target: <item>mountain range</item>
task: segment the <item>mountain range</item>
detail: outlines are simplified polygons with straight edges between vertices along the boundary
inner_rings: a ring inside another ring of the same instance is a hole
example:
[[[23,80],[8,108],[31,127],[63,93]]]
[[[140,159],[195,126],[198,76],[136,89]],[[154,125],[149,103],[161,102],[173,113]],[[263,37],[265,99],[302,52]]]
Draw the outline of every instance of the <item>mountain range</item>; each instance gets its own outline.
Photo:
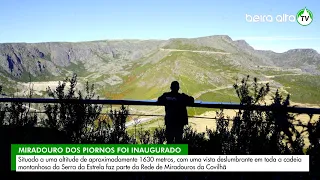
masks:
[[[312,49],[293,49],[283,53],[277,53],[272,51],[256,50],[243,40],[232,40],[228,35],[216,35],[207,37],[191,38],[175,38],[167,40],[107,40],[84,42],[55,42],[33,43],[0,43],[0,82],[8,94],[24,92],[29,81],[34,84],[36,95],[44,96],[45,87],[74,73],[78,75],[80,85],[87,81],[95,84],[100,97],[115,99],[154,99],[169,88],[171,81],[176,80],[180,81],[182,91],[194,96],[197,100],[216,101],[238,101],[231,85],[238,79],[247,75],[257,77],[261,83],[269,82],[274,89],[280,89],[292,95],[294,101],[303,103],[320,104],[320,96],[318,92],[320,85],[320,54]]]

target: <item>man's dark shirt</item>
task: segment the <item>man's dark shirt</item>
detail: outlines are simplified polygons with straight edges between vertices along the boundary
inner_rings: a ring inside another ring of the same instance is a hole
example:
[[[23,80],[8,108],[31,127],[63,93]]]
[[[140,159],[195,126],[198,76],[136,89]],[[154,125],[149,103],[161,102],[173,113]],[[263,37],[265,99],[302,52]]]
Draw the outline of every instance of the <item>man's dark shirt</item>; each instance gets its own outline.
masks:
[[[158,102],[165,105],[165,113],[166,111],[165,120],[165,125],[174,126],[183,126],[188,124],[188,117],[187,110],[186,106],[194,103],[194,98],[183,93],[181,93],[167,92],[158,98]]]

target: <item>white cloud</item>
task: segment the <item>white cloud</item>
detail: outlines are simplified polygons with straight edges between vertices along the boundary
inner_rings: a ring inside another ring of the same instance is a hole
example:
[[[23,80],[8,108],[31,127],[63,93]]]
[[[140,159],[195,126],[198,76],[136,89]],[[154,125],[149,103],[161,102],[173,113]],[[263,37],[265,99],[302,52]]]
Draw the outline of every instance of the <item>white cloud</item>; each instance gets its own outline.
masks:
[[[320,40],[320,37],[293,37],[277,36],[260,36],[262,37],[256,36],[252,36],[250,37],[251,36],[247,37],[235,38],[236,39],[253,40],[264,41],[287,41],[304,40]]]

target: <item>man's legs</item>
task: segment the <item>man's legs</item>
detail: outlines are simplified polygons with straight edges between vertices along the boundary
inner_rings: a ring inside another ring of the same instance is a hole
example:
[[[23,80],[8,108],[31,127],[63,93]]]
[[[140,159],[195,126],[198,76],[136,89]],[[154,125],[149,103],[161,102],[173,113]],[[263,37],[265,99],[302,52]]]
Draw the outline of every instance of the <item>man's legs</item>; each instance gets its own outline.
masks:
[[[173,127],[171,126],[173,125],[169,126],[171,125],[166,125],[166,129],[165,133],[166,131],[166,136],[167,144],[173,144],[174,139],[174,135],[175,131]]]
[[[167,144],[171,144],[175,143],[177,144],[182,142],[183,128],[183,126],[174,125],[176,126],[171,125],[167,125],[166,128],[166,134]]]
[[[182,143],[183,129],[184,126],[177,126],[175,129],[175,143],[178,144]]]

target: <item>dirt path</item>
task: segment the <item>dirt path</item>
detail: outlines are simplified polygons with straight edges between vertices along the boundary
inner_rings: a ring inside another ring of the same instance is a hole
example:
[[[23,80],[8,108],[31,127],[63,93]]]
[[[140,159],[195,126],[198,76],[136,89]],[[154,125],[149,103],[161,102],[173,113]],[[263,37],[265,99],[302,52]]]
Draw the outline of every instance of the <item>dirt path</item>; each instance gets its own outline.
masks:
[[[212,89],[210,89],[203,91],[196,93],[198,94],[193,95],[193,96],[195,99],[206,93],[211,92],[217,91],[225,89],[229,89],[233,87],[233,85],[227,85],[229,86],[224,86]]]
[[[159,49],[163,51],[178,52],[191,52],[202,53],[215,54],[219,54],[228,55],[232,53],[221,52],[209,51],[193,50],[188,50],[172,49],[165,49],[161,48]]]
[[[220,90],[233,88],[233,85],[226,85],[228,86],[217,87],[219,88],[210,89],[203,91],[196,93],[198,94],[193,95],[193,96],[195,99],[206,93],[211,92],[218,91]],[[271,81],[258,81],[258,83],[262,84],[270,82]]]
[[[272,78],[284,76],[293,76],[302,75],[300,74],[296,74],[298,73],[294,74],[285,74],[277,75],[267,76],[264,77],[268,78]]]
[[[126,123],[125,125],[127,128],[133,126],[137,123],[137,125],[140,124],[142,124],[152,120],[158,117],[147,117],[145,118],[140,118],[137,120],[133,120]]]

